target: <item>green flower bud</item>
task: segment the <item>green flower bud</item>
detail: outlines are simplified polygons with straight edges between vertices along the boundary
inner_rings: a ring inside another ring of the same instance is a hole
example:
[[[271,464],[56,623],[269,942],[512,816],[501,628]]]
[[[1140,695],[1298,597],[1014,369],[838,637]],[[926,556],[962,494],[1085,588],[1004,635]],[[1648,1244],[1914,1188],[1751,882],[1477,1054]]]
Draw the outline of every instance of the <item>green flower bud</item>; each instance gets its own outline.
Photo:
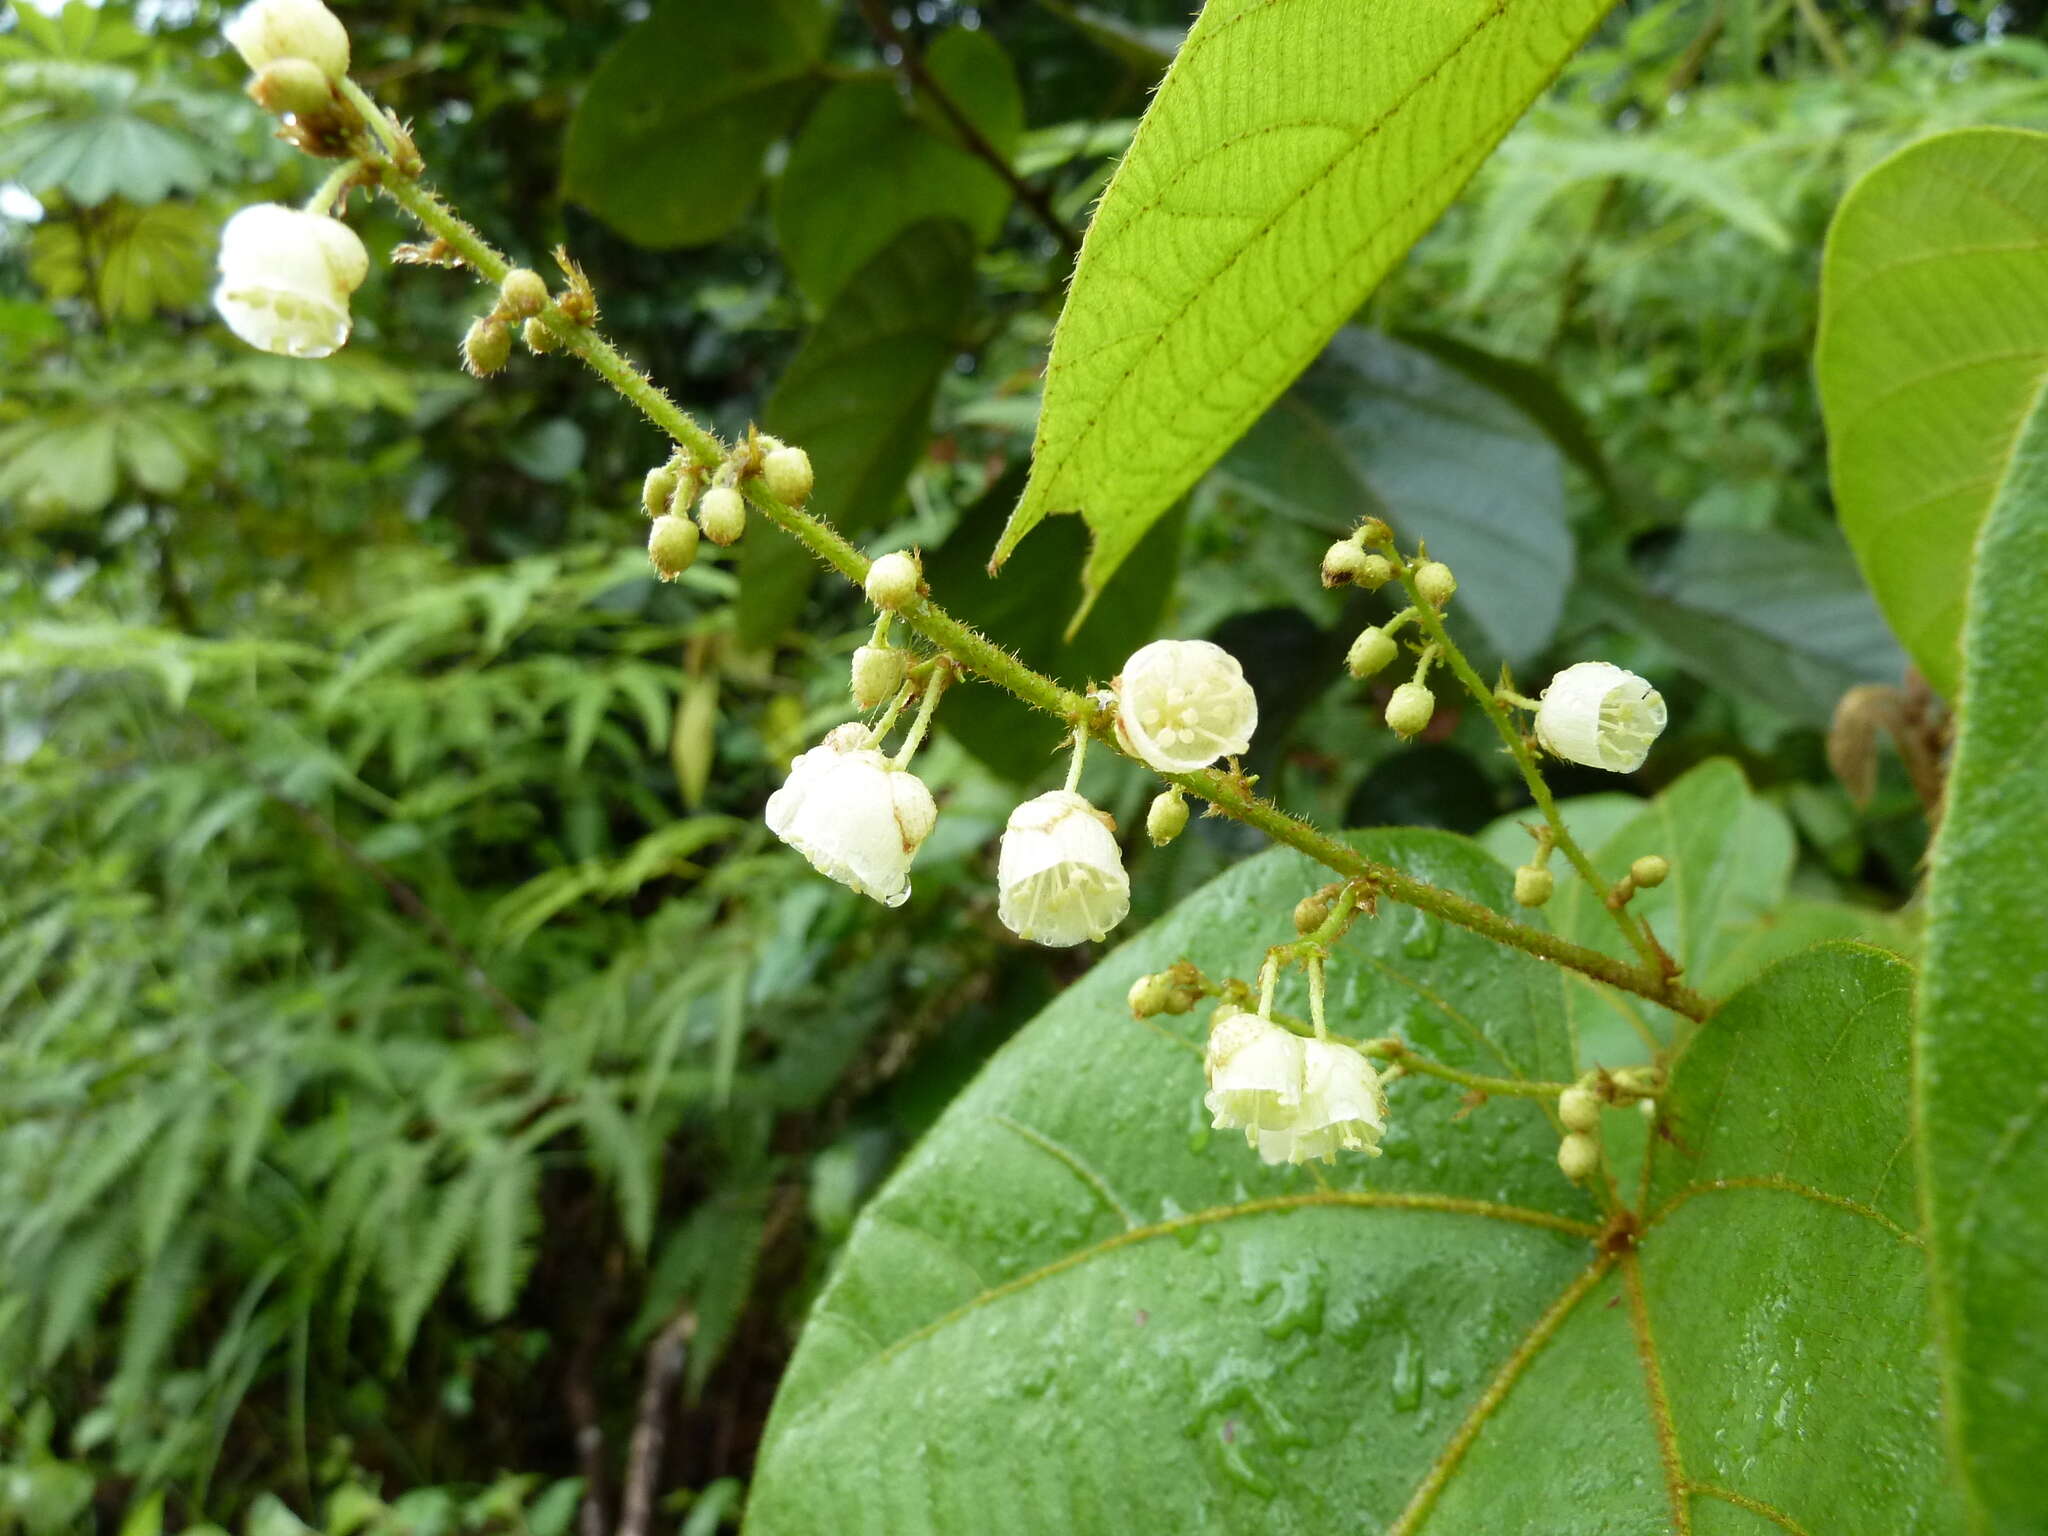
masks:
[[[1664,883],[1670,872],[1669,860],[1657,855],[1647,855],[1636,860],[1631,864],[1630,875],[1635,885],[1641,888],[1653,888]]]
[[[1293,910],[1292,923],[1298,935],[1306,936],[1318,930],[1331,916],[1334,891],[1326,887],[1300,899]]]
[[[1425,684],[1410,682],[1397,687],[1390,698],[1385,714],[1386,725],[1403,739],[1412,739],[1427,727],[1433,715],[1435,701],[1433,694]]]
[[[763,483],[771,495],[789,507],[801,506],[810,498],[814,485],[813,467],[804,449],[778,445],[770,450],[762,460],[761,469]]]
[[[1395,577],[1394,566],[1385,557],[1378,555],[1368,555],[1355,579],[1356,585],[1366,590],[1377,590]]]
[[[705,492],[697,510],[697,518],[707,539],[722,547],[735,543],[745,532],[747,519],[744,499],[738,491],[728,486],[715,486]]]
[[[492,316],[483,316],[474,321],[466,333],[462,343],[463,366],[474,376],[483,377],[495,374],[503,368],[509,359],[512,343],[510,330],[502,321]]]
[[[530,351],[538,356],[558,349],[559,342],[545,322],[536,316],[525,321],[522,330],[522,338]]]
[[[1575,1132],[1564,1137],[1560,1144],[1557,1156],[1558,1165],[1567,1178],[1575,1182],[1583,1182],[1597,1171],[1600,1160],[1598,1144],[1591,1136]]]
[[[1376,517],[1367,517],[1361,521],[1356,533],[1359,542],[1368,547],[1392,545],[1393,540],[1393,532],[1387,523]]]
[[[689,568],[697,554],[700,535],[697,526],[687,518],[669,514],[656,518],[651,526],[648,542],[649,557],[662,581],[672,581]]]
[[[1154,846],[1165,846],[1179,836],[1189,821],[1189,812],[1181,792],[1177,788],[1163,791],[1154,798],[1148,810],[1146,826],[1147,834]]]
[[[1531,865],[1519,867],[1515,872],[1514,897],[1519,905],[1531,908],[1544,906],[1553,894],[1555,885],[1554,876],[1548,869]]]
[[[1184,1012],[1186,1008],[1173,1006],[1180,1001],[1179,991],[1170,972],[1160,972],[1139,977],[1129,990],[1127,1000],[1133,1017],[1139,1019],[1149,1018],[1159,1014]]]
[[[909,653],[895,648],[864,645],[855,651],[851,665],[851,691],[857,706],[863,710],[873,709],[890,700],[902,687],[907,677],[909,665]]]
[[[545,280],[534,270],[514,267],[507,275],[500,288],[500,300],[506,314],[518,319],[527,319],[538,315],[547,302],[548,292]]]
[[[1321,563],[1321,582],[1326,589],[1353,582],[1363,568],[1368,557],[1359,545],[1348,539],[1330,545]]]
[[[676,472],[671,465],[663,464],[648,470],[643,480],[642,497],[643,508],[649,517],[658,517],[668,514],[678,483]]]
[[[1395,658],[1397,651],[1396,641],[1380,627],[1368,627],[1354,640],[1347,654],[1346,662],[1347,668],[1353,677],[1361,680],[1379,672]]]
[[[917,599],[922,585],[921,571],[915,557],[901,552],[881,556],[872,563],[865,584],[866,597],[878,608],[886,612],[901,611]]]
[[[1456,591],[1457,583],[1454,575],[1447,565],[1436,561],[1427,561],[1415,571],[1416,589],[1423,599],[1433,607],[1442,608]]]
[[[259,69],[248,84],[247,93],[264,111],[276,116],[310,117],[327,111],[334,106],[335,96],[329,76],[314,62],[305,58],[287,57],[273,60]]]
[[[1589,1135],[1599,1127],[1601,1112],[1601,1101],[1591,1090],[1581,1086],[1574,1086],[1566,1089],[1559,1095],[1558,1106],[1559,1119],[1568,1132]]]

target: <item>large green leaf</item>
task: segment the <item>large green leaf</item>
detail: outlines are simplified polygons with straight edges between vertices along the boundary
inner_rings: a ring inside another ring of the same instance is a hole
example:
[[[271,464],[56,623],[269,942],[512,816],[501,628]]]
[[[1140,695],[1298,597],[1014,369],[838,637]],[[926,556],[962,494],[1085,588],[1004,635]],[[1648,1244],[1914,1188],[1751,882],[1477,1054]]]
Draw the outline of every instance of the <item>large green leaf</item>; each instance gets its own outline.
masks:
[[[1448,202],[1609,6],[1602,0],[1301,0],[1211,0],[1189,35],[1104,198],[1089,231],[1052,349],[1033,476],[998,549],[999,558],[1048,513],[1082,512],[1096,538],[1087,579],[1099,588],[1153,522],[1267,409]]]
[[[742,219],[762,183],[766,150],[792,123],[807,97],[806,83],[819,58],[833,11],[816,0],[767,0],[742,6],[723,0],[663,0],[649,19],[628,31],[602,60],[571,120],[564,161],[566,192],[632,241],[651,247],[695,246],[715,240]]]
[[[1577,1533],[1823,1531],[1952,1532],[1956,1520],[1942,1474],[1922,1254],[1914,1237],[1906,1094],[1910,973],[1891,957],[1839,947],[1781,966],[1729,1004],[1677,1063],[1652,1167],[1620,1171],[1634,1213],[1610,1215],[1555,1170],[1556,1131],[1532,1100],[1468,1103],[1448,1085],[1414,1078],[1395,1085],[1386,1156],[1319,1170],[1264,1169],[1239,1139],[1206,1130],[1195,1019],[1134,1024],[1122,1002],[1132,978],[1185,955],[1214,970],[1250,971],[1320,870],[1282,851],[1237,867],[1099,965],[996,1057],[866,1210],[810,1321],[774,1411],[748,1517],[752,1535],[958,1532]],[[1563,1074],[1572,1066],[1558,988],[1542,964],[1398,909],[1353,930],[1332,969],[1333,1021],[1359,1036],[1397,1030],[1444,1059],[1491,1073]],[[1507,879],[1470,843],[1408,831],[1361,840],[1369,852],[1504,907]]]
[[[901,230],[922,220],[956,219],[984,242],[996,234],[1012,195],[996,172],[956,142],[942,116],[913,109],[890,80],[863,78],[837,84],[822,100],[794,144],[775,198],[776,233],[795,280],[814,304],[827,305],[847,280]],[[925,63],[987,140],[1007,155],[1022,133],[1022,108],[1010,62],[991,38],[956,31],[934,46]]]
[[[1936,689],[1953,700],[1960,677],[1960,640],[1972,547],[1985,515],[2016,466],[2022,429],[2048,374],[2048,135],[2007,129],[1970,129],[1927,138],[1878,165],[1850,190],[1835,218],[1826,246],[1816,367],[1829,440],[1831,482],[1844,528],[1883,610],[1909,654]]]
[[[800,350],[763,411],[767,429],[806,449],[814,466],[817,489],[809,508],[854,536],[882,521],[897,502],[925,444],[936,380],[957,352],[959,331],[973,290],[972,241],[956,223],[925,223],[906,230],[868,263],[843,291]],[[765,644],[780,635],[800,610],[813,568],[810,555],[797,542],[763,531],[742,545],[740,629],[749,644]]]
[[[2042,1192],[2048,1185],[2048,1081],[2048,926],[2043,923],[2040,841],[2048,820],[2048,770],[2042,761],[2043,700],[2048,698],[2048,637],[2042,627],[2041,582],[2048,565],[2048,413],[2035,410],[1980,539],[1966,635],[1960,731],[1930,889],[1926,973],[1922,993],[1918,1088],[1928,1212],[1957,1445],[1978,1502],[1980,1530],[2017,1533],[2048,1529],[2048,1488],[2040,1474],[2042,1383],[2048,1380],[2048,1233],[2043,1233]]]
[[[1501,393],[1420,349],[1364,329],[1345,328],[1299,383],[1258,422],[1224,465],[1234,481],[1259,500],[1325,526],[1335,537],[1369,510],[1387,519],[1406,543],[1421,538],[1456,571],[1464,599],[1454,611],[1475,623],[1494,652],[1518,662],[1538,652],[1555,631],[1573,569],[1573,541],[1567,521],[1561,453],[1548,431]]]

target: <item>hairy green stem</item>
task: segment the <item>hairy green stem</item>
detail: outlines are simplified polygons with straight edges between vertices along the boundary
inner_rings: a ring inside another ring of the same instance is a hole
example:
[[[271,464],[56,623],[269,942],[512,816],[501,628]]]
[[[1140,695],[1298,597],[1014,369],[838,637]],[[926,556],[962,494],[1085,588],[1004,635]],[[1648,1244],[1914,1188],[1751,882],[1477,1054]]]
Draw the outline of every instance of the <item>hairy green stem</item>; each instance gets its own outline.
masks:
[[[1674,982],[1652,956],[1639,968],[1551,933],[1515,922],[1492,908],[1379,863],[1253,794],[1243,775],[1212,770],[1162,776],[1208,801],[1218,811],[1251,826],[1374,892],[1414,907],[1500,943],[1582,973],[1699,1021],[1713,1013],[1712,1001]],[[1038,709],[1082,726],[1119,751],[1106,707],[1030,668],[925,597],[898,611],[902,622],[962,666]],[[726,448],[592,327],[575,324],[550,302],[540,317],[565,350],[572,352],[701,464],[724,459]],[[501,284],[511,264],[438,197],[382,157],[377,164],[384,192],[489,284]],[[864,584],[870,561],[834,528],[800,508],[785,506],[750,477],[742,488],[756,510],[856,587]]]
[[[1364,1054],[1380,1057],[1409,1071],[1442,1079],[1490,1096],[1554,1099],[1572,1084],[1567,1083],[1493,1077],[1465,1072],[1422,1056],[1397,1038],[1385,1037],[1361,1042],[1359,1048]]]

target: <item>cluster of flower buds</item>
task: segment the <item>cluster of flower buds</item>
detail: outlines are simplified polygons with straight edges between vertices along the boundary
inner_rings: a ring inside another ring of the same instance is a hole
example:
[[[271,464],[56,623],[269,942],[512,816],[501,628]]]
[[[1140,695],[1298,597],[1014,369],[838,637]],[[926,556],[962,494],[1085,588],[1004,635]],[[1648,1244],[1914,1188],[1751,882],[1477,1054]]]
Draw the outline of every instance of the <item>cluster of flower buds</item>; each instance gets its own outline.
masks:
[[[1217,1129],[1241,1129],[1266,1164],[1332,1161],[1340,1148],[1377,1155],[1387,1120],[1387,1103],[1380,1075],[1358,1050],[1324,1038],[1303,1038],[1263,1015],[1224,1005],[1218,1008],[1205,1050],[1206,1103]]]
[[[1564,1133],[1556,1156],[1561,1171],[1575,1182],[1583,1182],[1598,1169],[1601,1159],[1599,1135],[1602,1113],[1608,1107],[1634,1105],[1645,1118],[1656,1119],[1655,1094],[1662,1089],[1662,1074],[1654,1067],[1591,1071],[1559,1095],[1556,1115]]]
[[[673,581],[694,562],[701,538],[723,548],[737,542],[747,530],[747,508],[739,484],[749,476],[758,476],[769,493],[787,505],[799,506],[811,496],[814,472],[805,451],[751,430],[746,441],[714,470],[708,470],[686,449],[678,446],[668,461],[646,472],[641,491],[642,507],[653,521],[648,540],[649,557],[662,581]],[[881,697],[891,696],[903,680],[899,676]],[[501,324],[496,312],[477,324]],[[510,292],[517,271],[507,278],[506,293]],[[539,302],[547,301],[543,286]]]
[[[1200,972],[1190,962],[1182,961],[1164,971],[1141,976],[1134,982],[1127,995],[1127,1001],[1134,1018],[1145,1019],[1163,1014],[1178,1015],[1190,1012],[1208,992]]]

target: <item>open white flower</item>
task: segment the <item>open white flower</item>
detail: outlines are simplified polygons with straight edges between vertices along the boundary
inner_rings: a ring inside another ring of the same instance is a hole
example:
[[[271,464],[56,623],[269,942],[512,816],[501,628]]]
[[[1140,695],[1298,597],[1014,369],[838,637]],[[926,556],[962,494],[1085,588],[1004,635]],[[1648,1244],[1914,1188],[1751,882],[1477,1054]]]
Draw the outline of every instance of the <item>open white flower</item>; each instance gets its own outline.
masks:
[[[1205,1072],[1210,1086],[1204,1100],[1216,1129],[1242,1129],[1255,1146],[1267,1132],[1279,1133],[1292,1124],[1301,1105],[1304,1088],[1304,1040],[1259,1014],[1235,1011],[1220,1013],[1211,1030],[1205,1053]]]
[[[1126,661],[1118,683],[1117,735],[1125,748],[1149,766],[1163,772],[1192,772],[1247,749],[1257,723],[1257,701],[1234,656],[1208,641],[1161,640],[1142,647]]]
[[[909,896],[909,869],[919,847],[936,823],[936,807],[930,792],[914,774],[897,767],[873,745],[872,732],[855,722],[830,732],[822,744],[797,757],[784,784],[768,799],[765,821],[773,833],[805,856],[818,872],[890,907],[900,906]]]
[[[227,39],[254,72],[277,60],[297,58],[311,61],[333,81],[347,74],[350,60],[349,37],[341,21],[319,0],[253,0],[223,28]]]
[[[1554,755],[1576,763],[1615,772],[1630,772],[1640,767],[1668,719],[1662,696],[1643,678],[1604,661],[1574,664],[1556,675],[1541,696],[1533,728],[1541,744]]]
[[[1379,1155],[1378,1143],[1386,1128],[1387,1105],[1380,1079],[1372,1065],[1358,1050],[1326,1040],[1311,1039],[1302,1042],[1302,1092],[1298,1106],[1284,1125],[1258,1129],[1253,1143],[1266,1163],[1300,1163],[1317,1158],[1330,1163],[1340,1149]]]
[[[1018,806],[1008,818],[998,857],[999,916],[1004,925],[1022,938],[1053,947],[1067,947],[1089,939],[1100,940],[1128,914],[1129,885],[1110,819],[1077,792],[1050,791]]]
[[[312,358],[328,356],[344,343],[351,329],[348,297],[367,275],[368,257],[360,239],[344,224],[333,218],[276,204],[260,204],[240,209],[224,227],[219,258],[220,282],[214,294],[215,307],[238,337],[261,350],[287,356]]]

